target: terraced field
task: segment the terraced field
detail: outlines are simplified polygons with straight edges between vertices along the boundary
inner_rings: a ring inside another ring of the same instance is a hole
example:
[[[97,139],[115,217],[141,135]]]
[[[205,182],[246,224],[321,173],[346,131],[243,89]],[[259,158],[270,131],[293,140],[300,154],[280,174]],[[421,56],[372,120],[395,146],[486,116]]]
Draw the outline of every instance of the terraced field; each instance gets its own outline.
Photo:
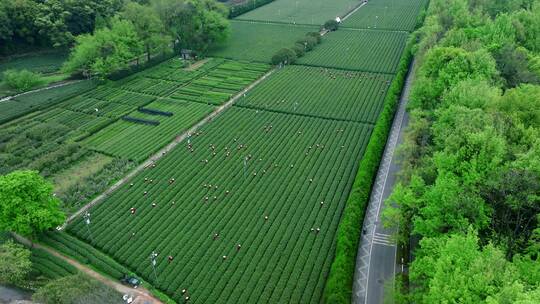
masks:
[[[417,23],[420,11],[426,6],[427,0],[377,0],[369,2],[343,22],[343,27],[371,29],[401,30],[406,31],[412,31]]]
[[[312,51],[299,59],[296,64],[334,68],[372,72],[387,73],[393,73],[396,69],[408,36],[407,33],[400,32],[363,30],[341,29],[324,36],[323,42]]]
[[[311,116],[365,122],[374,123],[381,109],[383,100],[392,77],[391,75],[347,71],[323,68],[296,66],[287,66],[274,73],[271,77],[257,86],[244,98],[240,99],[238,105],[246,107],[258,108],[287,113],[293,113]]]
[[[133,186],[126,185],[92,210],[94,225],[93,236],[96,246],[150,281],[175,299],[180,300],[184,288],[188,290],[193,303],[245,303],[311,302],[320,298],[331,257],[320,252],[331,252],[338,222],[361,155],[370,133],[371,127],[363,124],[305,117],[237,108],[232,108],[205,128],[191,140],[193,152],[186,146],[176,149],[132,180]],[[150,247],[160,253],[157,266],[158,280],[153,277],[151,265],[147,262]],[[84,222],[78,220],[68,231],[90,242]],[[173,263],[166,262],[169,255],[174,257]],[[136,208],[135,214],[130,213],[130,208]]]
[[[357,0],[334,0],[330,1],[326,0],[276,0],[255,10],[253,10],[236,18],[242,20],[249,20],[268,21],[295,24],[302,24],[319,25],[330,19],[333,19],[338,16],[342,16],[354,9],[361,2]]]
[[[231,22],[231,36],[226,43],[215,47],[209,52],[211,56],[231,59],[236,60],[246,60],[269,63],[275,52],[285,47],[290,47],[299,39],[305,36],[307,32],[319,30],[319,26],[304,26],[296,25],[296,26],[281,24],[268,24],[256,22],[236,21]]]

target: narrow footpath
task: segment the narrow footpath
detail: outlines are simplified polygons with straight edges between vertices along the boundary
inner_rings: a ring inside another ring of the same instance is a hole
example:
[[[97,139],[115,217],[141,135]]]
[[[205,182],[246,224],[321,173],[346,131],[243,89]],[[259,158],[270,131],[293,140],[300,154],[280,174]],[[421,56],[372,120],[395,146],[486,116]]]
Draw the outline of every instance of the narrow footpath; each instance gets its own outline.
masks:
[[[32,243],[27,239],[17,234],[13,234],[14,238],[19,242],[29,246],[31,245],[35,248],[43,249],[52,255],[62,259],[87,275],[118,291],[120,294],[132,296],[133,300],[132,304],[161,304],[162,302],[156,298],[154,298],[148,290],[141,286],[135,289],[125,285],[121,284],[116,281],[104,276],[90,268],[68,257],[67,257],[51,248],[37,243]]]
[[[392,191],[397,179],[397,174],[400,170],[399,161],[399,156],[394,153],[397,146],[403,142],[403,137],[408,121],[408,115],[406,108],[409,98],[411,83],[414,78],[415,61],[412,62],[400,100],[398,109],[396,113],[372,191],[364,219],[362,233],[357,255],[353,285],[353,304],[362,304],[383,303],[385,282],[393,279],[396,273],[402,271],[402,265],[396,261],[397,246],[391,236],[398,232],[394,229],[384,228],[381,221],[382,210],[385,208],[384,203]]]

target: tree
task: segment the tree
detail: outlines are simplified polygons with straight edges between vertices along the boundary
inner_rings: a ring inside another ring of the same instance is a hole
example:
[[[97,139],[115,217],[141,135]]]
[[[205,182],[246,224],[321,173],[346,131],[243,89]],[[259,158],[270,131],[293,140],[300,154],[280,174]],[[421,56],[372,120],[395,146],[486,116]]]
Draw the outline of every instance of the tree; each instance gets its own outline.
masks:
[[[528,54],[524,48],[518,49],[510,45],[505,45],[499,52],[494,55],[497,63],[497,67],[506,83],[506,87],[511,88],[515,87],[523,83],[529,83],[536,84],[540,83],[539,77],[533,72],[529,70]]]
[[[20,285],[24,282],[31,270],[30,251],[23,246],[12,241],[9,240],[0,246],[0,283],[7,283],[15,285]]]
[[[32,88],[44,83],[44,82],[40,75],[24,69],[19,71],[15,70],[8,70],[3,73],[3,80],[9,88],[16,90],[18,92],[22,92],[30,90]]]
[[[329,20],[324,23],[323,28],[329,31],[334,31],[338,30],[339,26],[339,23],[335,20],[331,19],[333,20]]]
[[[85,73],[97,74],[99,77],[104,78],[116,71],[127,68],[132,60],[142,53],[143,46],[137,35],[135,28],[130,21],[114,18],[111,24],[111,28],[105,28],[97,31],[92,35],[82,35],[77,37],[77,43],[75,47],[72,51],[68,60],[63,66],[63,70],[70,73],[78,71]]]
[[[171,40],[168,36],[164,35],[164,28],[163,24],[155,10],[148,6],[146,6],[133,2],[128,2],[125,6],[122,13],[123,18],[130,21],[134,26],[138,36],[144,46],[148,61],[150,60],[152,51],[156,49],[165,49],[168,44]]]
[[[122,299],[120,294],[110,287],[83,274],[78,274],[64,277],[50,282],[37,290],[37,291],[33,296],[33,300],[40,303],[49,304],[87,304],[100,303],[104,304],[125,303]]]
[[[517,274],[515,267],[504,258],[504,254],[493,246],[489,245],[484,248],[479,248],[477,232],[470,230],[465,235],[459,234],[448,235],[435,238],[424,238],[420,243],[421,249],[418,250],[417,255],[410,272],[410,278],[419,284],[415,290],[416,296],[413,303],[481,303],[485,301],[487,296],[499,293],[504,288],[516,280]]]
[[[52,195],[53,188],[52,184],[48,182],[35,171],[15,171],[0,178],[0,230],[15,232],[30,237],[34,237],[39,233],[62,224],[65,219],[65,215],[60,209],[60,201]]]
[[[297,58],[295,51],[292,50],[287,48],[282,48],[284,49],[279,50],[271,59],[272,64],[276,65],[280,64],[284,64],[285,65],[294,63],[294,62]]]
[[[152,0],[151,5],[159,15],[170,35],[175,41],[175,48],[180,49],[185,48],[203,52],[207,51],[209,47],[216,43],[222,42],[229,36],[229,23],[227,19],[228,11],[226,7],[222,4],[212,0]]]

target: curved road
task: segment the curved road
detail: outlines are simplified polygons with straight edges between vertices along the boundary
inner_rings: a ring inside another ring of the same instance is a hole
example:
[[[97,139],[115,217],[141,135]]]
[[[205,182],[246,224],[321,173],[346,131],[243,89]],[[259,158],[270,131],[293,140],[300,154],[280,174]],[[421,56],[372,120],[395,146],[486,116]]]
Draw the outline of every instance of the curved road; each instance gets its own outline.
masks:
[[[415,61],[413,61],[408,74],[399,104],[379,168],[365,215],[362,233],[357,255],[355,274],[353,284],[353,294],[352,303],[359,304],[383,303],[385,281],[393,279],[397,271],[402,271],[402,265],[396,261],[397,247],[391,236],[395,233],[395,229],[388,229],[384,228],[381,221],[382,209],[384,209],[384,202],[391,192],[396,182],[396,175],[399,171],[399,160],[394,152],[397,145],[403,141],[403,134],[408,122],[408,115],[405,110],[409,97],[411,83],[414,76]]]

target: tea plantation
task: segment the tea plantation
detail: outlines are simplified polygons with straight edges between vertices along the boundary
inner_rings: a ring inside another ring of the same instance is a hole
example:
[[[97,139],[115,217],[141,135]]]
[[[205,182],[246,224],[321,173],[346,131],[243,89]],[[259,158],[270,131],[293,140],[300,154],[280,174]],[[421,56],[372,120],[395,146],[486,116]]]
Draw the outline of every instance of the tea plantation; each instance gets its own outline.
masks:
[[[160,158],[137,168],[120,186],[90,208],[91,225],[79,216],[68,222],[64,231],[47,233],[41,237],[41,242],[116,279],[132,271],[176,303],[322,303],[325,285],[332,272],[340,224],[364,154],[373,157],[368,144],[382,117],[391,117],[392,107],[399,92],[403,68],[397,73],[409,35],[425,0],[400,1],[399,7],[386,9],[390,0],[375,0],[366,4],[347,19],[339,30],[325,33],[321,42],[291,65],[270,67],[272,55],[283,48],[291,48],[309,32],[318,32],[325,21],[346,15],[362,3],[354,0],[276,0],[231,20],[231,34],[228,40],[209,49],[209,56],[190,68],[181,59],[173,58],[122,79],[82,89],[76,94],[61,94],[52,100],[22,104],[0,115],[6,122],[0,129],[0,160],[6,164],[0,173],[22,168],[33,168],[52,178],[68,168],[82,166],[96,155],[113,159],[112,164],[122,164],[115,174],[105,169],[85,178],[60,196],[71,198],[76,206],[84,204],[189,129],[217,110],[222,111]],[[372,15],[379,15],[383,6],[383,16],[372,29]],[[157,252],[155,271],[149,258],[152,252]],[[244,94],[243,90],[258,80],[258,84]],[[222,106],[236,96],[230,109]]]

